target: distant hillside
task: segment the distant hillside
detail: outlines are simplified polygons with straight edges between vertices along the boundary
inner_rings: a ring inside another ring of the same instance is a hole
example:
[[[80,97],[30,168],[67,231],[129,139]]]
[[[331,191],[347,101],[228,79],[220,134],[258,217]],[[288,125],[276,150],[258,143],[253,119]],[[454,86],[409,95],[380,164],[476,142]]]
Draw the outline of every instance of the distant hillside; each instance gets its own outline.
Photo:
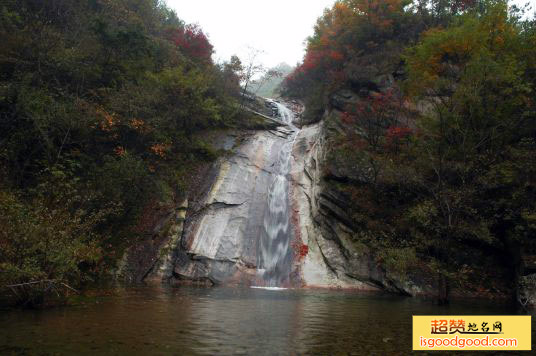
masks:
[[[268,74],[256,81],[251,84],[251,91],[257,95],[264,97],[273,97],[278,95],[278,89],[280,85],[286,76],[292,72],[294,68],[286,63],[281,63],[275,67],[270,69],[267,73],[277,71],[281,73],[281,76],[271,76]]]

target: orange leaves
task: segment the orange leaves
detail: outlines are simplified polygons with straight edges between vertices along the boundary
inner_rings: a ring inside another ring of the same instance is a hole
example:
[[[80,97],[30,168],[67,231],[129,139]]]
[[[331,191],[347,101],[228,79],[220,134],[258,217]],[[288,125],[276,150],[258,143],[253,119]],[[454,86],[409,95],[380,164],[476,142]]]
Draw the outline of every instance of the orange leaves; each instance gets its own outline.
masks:
[[[311,51],[308,51],[301,66],[302,69],[306,72],[310,71],[316,68],[319,63],[321,59],[321,56],[319,52],[314,50],[309,50]]]
[[[403,0],[338,0],[331,9],[325,11],[323,16],[318,20],[315,29],[315,34],[308,39],[307,51],[302,65],[296,70],[295,75],[287,80],[288,87],[293,87],[294,82],[313,80],[321,80],[331,86],[341,84],[345,79],[341,74],[345,64],[362,51],[366,51],[381,46],[381,41],[392,35],[391,28],[394,22],[403,11]]]
[[[436,28],[426,31],[422,36],[421,43],[409,50],[406,62],[409,68],[408,90],[413,95],[427,95],[435,91],[450,90],[454,87],[454,83],[464,74],[466,68],[472,68],[470,72],[477,76],[476,68],[483,68],[504,55],[508,56],[515,50],[517,31],[515,25],[509,21],[506,5],[497,3],[488,9],[488,13],[481,17],[467,15],[459,18],[464,20],[457,25],[446,28]],[[459,1],[456,6],[460,6],[464,9],[473,6],[473,1]],[[485,57],[490,61],[482,61]]]
[[[341,2],[336,2],[333,8],[334,12],[337,13],[342,14],[347,13],[351,10],[348,5],[348,4]]]
[[[124,145],[128,146],[134,151],[148,149],[143,145],[133,146],[131,141],[135,138],[143,140],[151,140],[151,132],[155,129],[141,119],[135,118],[128,120],[115,113],[110,112],[99,105],[95,110],[98,117],[97,123],[93,128],[102,130],[102,134],[101,138],[108,142],[113,148],[114,155],[121,157],[128,153]],[[171,144],[156,143],[148,148],[149,151],[160,158],[164,158],[171,149]]]
[[[98,121],[94,128],[98,128],[105,133],[107,137],[113,140],[117,140],[122,135],[121,133],[127,128],[134,130],[137,133],[141,135],[147,135],[154,129],[142,119],[134,118],[129,121],[126,120],[119,115],[108,111],[101,106],[98,106],[95,110],[98,117]]]
[[[334,6],[332,13],[333,18],[332,22],[332,26],[335,32],[339,32],[345,28],[351,26],[355,20],[355,15],[352,10],[347,4],[338,2]]]
[[[389,27],[393,24],[393,15],[403,11],[403,6],[404,2],[401,0],[344,0],[353,10],[355,15],[359,16],[363,20],[377,27],[381,30],[383,30]]]
[[[143,120],[134,118],[135,119],[131,119],[129,123],[129,127],[141,134],[146,134],[152,131],[154,129],[144,121]]]
[[[468,36],[464,37],[456,37],[450,38],[446,41],[440,44],[437,48],[440,52],[435,54],[434,58],[441,60],[447,59],[451,61],[464,61],[468,59],[474,51],[476,49],[482,45],[476,36]]]
[[[156,143],[151,146],[150,149],[154,154],[162,158],[165,158],[167,153],[169,152],[171,148],[171,144]]]
[[[132,119],[130,122],[130,126],[134,129],[140,131],[142,131],[145,125],[143,121],[138,119]]]
[[[99,123],[99,128],[103,131],[107,132],[111,132],[116,126],[118,124],[118,120],[117,119],[116,114],[107,112],[104,108],[99,106],[96,110],[97,114],[100,116],[101,120]]]
[[[463,65],[473,57],[474,55],[483,51],[496,51],[506,45],[509,45],[511,39],[516,36],[516,31],[513,25],[509,21],[506,7],[497,5],[491,9],[490,14],[482,19],[474,18],[466,18],[463,24],[446,29],[440,28],[435,28],[425,32],[422,37],[422,43],[421,48],[426,49],[428,53],[422,53],[434,60],[430,62],[447,61]],[[464,8],[473,6],[473,1],[459,1],[458,5]]]
[[[343,87],[346,83],[348,76],[361,57],[380,50],[384,44],[399,35],[393,32],[393,24],[404,16],[404,5],[408,2],[404,0],[337,0],[331,9],[326,10],[323,16],[319,18],[315,27],[315,34],[308,39],[306,53],[303,62],[284,83],[286,90],[299,95],[315,91],[314,87],[322,87],[330,91]]]

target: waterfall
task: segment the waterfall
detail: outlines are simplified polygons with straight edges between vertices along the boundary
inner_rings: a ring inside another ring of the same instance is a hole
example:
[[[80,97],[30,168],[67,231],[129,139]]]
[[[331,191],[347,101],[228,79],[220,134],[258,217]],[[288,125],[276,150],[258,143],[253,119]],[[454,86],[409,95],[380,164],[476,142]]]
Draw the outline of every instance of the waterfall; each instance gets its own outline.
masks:
[[[260,274],[266,287],[278,287],[283,285],[288,282],[292,264],[292,250],[290,247],[291,233],[289,207],[289,178],[292,150],[295,139],[298,133],[298,129],[292,124],[295,115],[284,105],[277,103],[279,114],[281,121],[288,125],[290,130],[287,140],[282,146],[279,152],[278,161],[269,190],[268,198],[264,218],[264,232],[260,239],[258,258],[259,275]]]

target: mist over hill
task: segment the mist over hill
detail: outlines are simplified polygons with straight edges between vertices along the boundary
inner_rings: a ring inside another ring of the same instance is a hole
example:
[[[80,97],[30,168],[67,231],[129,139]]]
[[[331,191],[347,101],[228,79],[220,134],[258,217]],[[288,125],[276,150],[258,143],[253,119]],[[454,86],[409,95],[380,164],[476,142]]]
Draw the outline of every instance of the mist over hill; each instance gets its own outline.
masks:
[[[279,95],[279,88],[285,77],[291,73],[295,69],[288,64],[283,62],[274,67],[269,69],[264,76],[257,80],[251,84],[251,92],[263,97],[273,97]],[[275,72],[277,72],[281,75],[270,75]]]

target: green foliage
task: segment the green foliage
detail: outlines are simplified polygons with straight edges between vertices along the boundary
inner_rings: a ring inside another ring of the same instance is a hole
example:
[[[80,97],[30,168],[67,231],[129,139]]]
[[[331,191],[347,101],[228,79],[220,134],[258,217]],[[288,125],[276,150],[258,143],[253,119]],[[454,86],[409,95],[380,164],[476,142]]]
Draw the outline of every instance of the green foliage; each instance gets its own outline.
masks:
[[[407,7],[407,1],[393,0],[339,0],[331,9],[327,9],[322,17],[318,19],[314,33],[307,41],[307,50],[302,64],[297,67],[292,74],[288,76],[283,84],[282,94],[304,98],[309,98],[322,93],[325,97],[342,88],[349,87],[356,90],[373,86],[376,78],[389,70],[394,71],[399,67],[404,46],[417,40],[426,20],[424,16]],[[316,110],[309,115],[316,115],[320,111]]]
[[[383,262],[389,272],[402,270],[401,280],[410,265],[422,265],[448,280],[452,287],[475,293],[494,291],[507,294],[515,290],[517,277],[524,272],[523,257],[536,254],[534,222],[536,185],[532,176],[536,166],[536,131],[534,34],[536,29],[534,20],[524,20],[515,9],[509,9],[505,1],[415,2],[398,7],[389,1],[340,1],[319,20],[314,36],[310,38],[304,64],[287,80],[286,93],[298,96],[305,101],[323,102],[320,108],[314,108],[318,115],[326,108],[331,109],[325,123],[329,143],[324,175],[330,186],[350,201],[348,214],[352,219],[355,243],[367,245]],[[332,56],[331,61],[317,56],[319,52],[328,54],[338,50],[343,57]],[[344,73],[335,84],[329,73]],[[405,62],[404,70],[392,64]],[[383,81],[387,75],[395,80]]]
[[[418,264],[418,259],[414,248],[390,248],[382,250],[381,257],[385,264],[385,268],[389,271],[390,275],[394,275],[398,278],[404,281],[412,268],[416,268]]]
[[[37,196],[28,202],[5,190],[0,191],[0,286],[15,285],[44,280],[48,281],[67,282],[75,286],[79,286],[88,281],[97,274],[98,267],[102,254],[95,229],[106,213],[106,208],[92,214],[83,208],[83,200],[73,188],[72,182],[69,182],[62,171],[54,170],[50,181],[41,185]],[[26,306],[32,306],[41,303],[46,293],[39,285],[21,288],[13,288],[17,302]]]
[[[64,280],[76,285],[83,280],[79,267],[82,259],[86,265],[94,264],[97,257],[77,257],[84,248],[88,251],[106,250],[105,262],[112,263],[114,250],[121,251],[136,235],[133,230],[141,213],[152,200],[163,198],[170,203],[179,195],[185,195],[197,165],[215,159],[218,154],[208,143],[196,136],[203,131],[241,125],[252,126],[250,118],[238,109],[239,67],[235,61],[219,67],[211,61],[212,47],[200,27],[185,24],[162,1],[146,0],[111,1],[107,0],[86,1],[68,0],[61,1],[7,0],[0,4],[0,169],[3,218],[5,251],[15,255],[1,257],[2,284],[42,278]],[[42,258],[44,243],[52,254]],[[21,256],[21,264],[14,263],[17,253]],[[40,233],[47,237],[37,242]]]

